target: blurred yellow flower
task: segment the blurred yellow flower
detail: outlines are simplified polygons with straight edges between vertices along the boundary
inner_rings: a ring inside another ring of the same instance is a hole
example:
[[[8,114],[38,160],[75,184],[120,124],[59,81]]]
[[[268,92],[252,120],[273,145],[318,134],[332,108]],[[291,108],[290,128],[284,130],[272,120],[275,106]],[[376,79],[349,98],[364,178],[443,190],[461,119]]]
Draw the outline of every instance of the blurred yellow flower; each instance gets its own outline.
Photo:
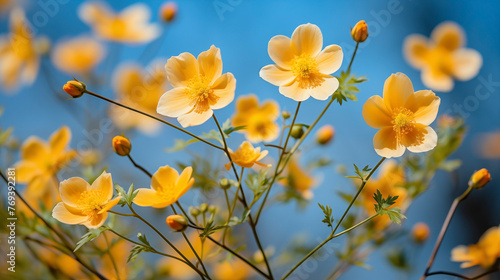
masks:
[[[285,96],[297,101],[303,101],[307,99],[311,96],[316,99],[321,100],[325,100],[335,92],[339,85],[339,81],[334,77],[330,75],[338,70],[342,64],[343,54],[341,47],[337,45],[330,45],[321,50],[323,45],[323,37],[321,31],[318,26],[309,23],[298,26],[293,33],[291,39],[282,35],[275,36],[269,41],[268,48],[269,55],[276,65],[267,65],[260,70],[260,77],[270,83],[279,87],[279,92]]]
[[[123,104],[153,115],[157,115],[156,110],[160,97],[167,91],[167,78],[164,68],[160,65],[159,61],[155,61],[145,69],[140,66],[132,64],[120,66],[115,73],[113,79],[114,90],[117,96],[117,100]],[[116,106],[110,106],[110,114],[111,118],[118,127],[123,130],[135,128],[144,133],[150,134],[156,132],[160,127],[160,123],[150,118],[124,108]]]
[[[99,37],[106,40],[125,43],[146,43],[151,41],[160,35],[160,28],[158,24],[153,24],[148,22],[151,16],[149,8],[144,4],[135,4],[128,7],[118,14],[113,11],[108,5],[102,2],[88,2],[82,4],[78,12],[81,19],[90,26]]]
[[[428,151],[434,148],[437,143],[437,134],[429,125],[434,121],[437,115],[440,103],[440,99],[431,90],[423,90],[414,92],[413,86],[409,78],[404,73],[397,73],[391,75],[385,82],[383,92],[383,99],[379,96],[373,96],[368,99],[364,105],[362,114],[367,124],[374,128],[380,129],[374,136],[373,142],[375,150],[380,156],[389,158],[402,156],[406,149],[415,153]]]
[[[234,153],[230,148],[229,151],[233,163],[239,166],[246,168],[251,168],[255,164],[266,167],[270,167],[271,165],[267,165],[260,162],[268,153],[267,149],[262,152],[260,147],[254,148],[252,144],[246,141],[244,141],[238,148]],[[226,170],[231,170],[231,162],[226,164],[225,163]]]
[[[88,276],[82,271],[82,267],[79,262],[72,257],[58,251],[50,247],[36,246],[37,255],[42,263],[47,264],[50,268],[67,277],[70,279],[84,279]],[[57,246],[57,243],[52,245]]]
[[[139,206],[147,207],[162,208],[169,206],[174,203],[189,190],[194,183],[194,178],[191,178],[192,172],[192,167],[186,167],[180,175],[177,170],[167,165],[159,168],[153,175],[151,181],[151,188],[141,188],[137,189],[138,193],[133,202]]]
[[[23,10],[19,8],[15,8],[10,15],[10,30],[8,35],[2,35],[0,38],[0,83],[6,90],[12,90],[17,87],[20,83],[31,84],[36,79],[40,65],[40,58],[35,46],[36,42],[32,35],[32,31]]]
[[[157,108],[157,112],[168,117],[176,117],[180,124],[184,127],[199,125],[208,120],[213,114],[213,109],[219,109],[225,107],[234,100],[236,81],[232,73],[228,73],[222,74],[222,63],[220,49],[212,45],[209,50],[202,52],[196,59],[192,54],[185,52],[176,57],[172,57],[167,61],[166,68],[168,81],[174,88],[168,91],[161,97]]]
[[[364,188],[359,197],[359,201],[365,211],[369,216],[374,215],[376,211],[374,206],[375,202],[372,195],[379,190],[383,197],[392,196],[399,196],[396,201],[397,202],[390,207],[400,207],[404,211],[408,205],[408,191],[402,186],[406,182],[404,169],[393,160],[387,160],[382,166],[380,170],[380,174],[377,179],[373,178],[367,181]],[[388,215],[383,215],[372,220],[375,225],[375,229],[382,230],[391,224],[391,222]]]
[[[418,243],[420,243],[424,242],[429,238],[430,232],[429,226],[425,223],[421,222],[419,222],[412,227],[411,235],[414,241]]]
[[[479,150],[479,153],[482,158],[491,159],[496,159],[500,158],[500,131],[496,131],[498,132],[493,132],[481,134],[480,135],[478,139],[477,145],[474,146]]]
[[[477,75],[482,65],[482,57],[476,50],[470,49],[464,47],[466,39],[463,29],[457,24],[453,22],[444,22],[435,27],[431,34],[430,40],[421,35],[415,34],[408,36],[405,40],[403,50],[408,63],[415,68],[421,70],[421,79],[425,86],[435,90],[446,92],[451,91],[454,85],[453,78],[462,81],[466,81],[471,79]]]
[[[129,279],[129,268],[127,260],[132,246],[126,241],[120,238],[111,238],[112,235],[104,232],[97,238],[93,242],[101,251],[106,253],[102,254],[98,262],[99,272],[103,274],[107,278],[111,280],[125,279]],[[107,243],[104,234],[109,239]],[[119,277],[117,277],[117,269],[118,271]],[[109,253],[106,252],[109,250]]]
[[[229,261],[226,260],[221,262],[217,262],[214,266],[214,274],[213,272],[214,279],[223,280],[243,280],[248,279],[252,276],[253,272],[247,264],[236,258],[234,258]]]
[[[313,176],[312,176],[298,164],[298,156],[293,156],[288,163],[286,168],[284,172],[284,178],[278,181],[281,185],[287,186],[293,189],[299,193],[303,198],[308,200],[312,199],[314,195],[312,190],[316,185],[317,183]]]
[[[59,221],[66,224],[81,224],[90,229],[94,228],[98,228],[103,225],[108,215],[108,211],[120,201],[120,196],[112,200],[113,192],[113,186],[111,174],[104,172],[90,185],[87,181],[79,177],[73,177],[61,182],[59,189],[62,201],[55,206],[52,212],[52,216]]]
[[[451,253],[451,260],[457,262],[462,262],[461,267],[466,268],[478,265],[482,266],[484,268],[488,268],[492,266],[500,256],[500,226],[496,227],[493,227],[486,231],[482,236],[477,244],[466,246],[459,246],[453,249]]]
[[[80,75],[87,74],[104,58],[105,52],[104,46],[96,40],[88,36],[79,36],[65,41],[59,42],[54,48],[51,57],[53,64],[60,70],[71,75]]]
[[[232,127],[246,126],[245,129],[237,131],[245,134],[246,138],[251,142],[259,142],[263,141],[268,142],[275,140],[279,135],[279,127],[275,121],[279,116],[280,111],[278,103],[272,100],[268,100],[264,102],[259,107],[258,97],[253,94],[239,97],[236,102],[236,111],[232,118]]]

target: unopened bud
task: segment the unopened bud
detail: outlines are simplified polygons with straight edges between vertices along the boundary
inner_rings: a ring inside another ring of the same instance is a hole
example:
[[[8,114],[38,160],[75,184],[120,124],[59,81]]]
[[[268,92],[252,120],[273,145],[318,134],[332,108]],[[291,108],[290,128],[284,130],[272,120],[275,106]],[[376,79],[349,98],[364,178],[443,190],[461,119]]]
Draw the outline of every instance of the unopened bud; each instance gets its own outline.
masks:
[[[126,138],[122,136],[115,136],[112,141],[113,149],[115,153],[121,156],[126,156],[130,154],[131,149],[131,145],[130,141]]]
[[[166,3],[161,7],[160,14],[161,19],[166,22],[170,22],[174,20],[177,14],[177,5],[175,2],[171,2],[171,1]]]
[[[199,208],[190,207],[190,214],[194,217],[198,216],[198,214],[199,216],[201,212],[200,212]]]
[[[430,230],[427,224],[423,223],[424,222],[420,222],[416,224],[415,224],[412,229],[411,235],[414,241],[418,243],[422,243],[426,241],[428,238],[430,234]]]
[[[174,230],[178,232],[180,232],[184,231],[188,227],[188,223],[185,217],[180,215],[171,215],[166,218],[166,222],[169,227]]]
[[[363,42],[367,39],[368,35],[368,30],[366,22],[363,20],[362,20],[358,22],[351,31],[351,35],[354,40],[355,41],[359,43]]]
[[[282,118],[285,119],[285,120],[290,118],[291,116],[290,112],[286,111],[282,111]]]
[[[227,178],[223,178],[219,181],[219,185],[222,189],[226,190],[230,188],[231,186],[230,182]]]
[[[202,203],[199,207],[201,212],[203,213],[207,211],[208,209],[208,205],[206,203]]]
[[[298,139],[299,139],[303,136],[304,132],[303,126],[301,125],[294,125],[291,130],[290,134],[293,138]]]
[[[469,186],[476,189],[480,189],[484,187],[491,179],[491,175],[487,169],[483,168],[478,171],[475,172],[471,177],[469,181]]]
[[[325,145],[329,143],[332,139],[335,131],[333,126],[329,125],[325,125],[319,129],[316,135],[316,139],[319,145]]]
[[[69,81],[63,86],[63,90],[67,93],[74,98],[78,98],[82,96],[86,89],[86,85],[82,82],[78,81]]]
[[[213,214],[217,211],[217,207],[213,205],[210,205],[208,208],[208,212]]]

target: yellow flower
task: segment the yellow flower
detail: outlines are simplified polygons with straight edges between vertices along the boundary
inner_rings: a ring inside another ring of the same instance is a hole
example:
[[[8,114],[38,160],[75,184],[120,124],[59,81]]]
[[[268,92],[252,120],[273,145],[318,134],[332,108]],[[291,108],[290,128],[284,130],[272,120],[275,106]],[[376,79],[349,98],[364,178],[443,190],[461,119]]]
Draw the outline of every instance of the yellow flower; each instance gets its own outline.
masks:
[[[59,221],[66,224],[81,224],[90,229],[94,228],[98,228],[103,225],[108,215],[108,211],[120,201],[120,196],[112,200],[113,192],[113,186],[111,174],[104,172],[90,185],[87,181],[79,177],[73,177],[61,182],[59,189],[62,201],[55,206],[52,212],[52,216]]]
[[[51,56],[53,64],[60,70],[66,73],[73,75],[80,74],[78,75],[87,74],[104,58],[105,52],[104,46],[96,40],[87,36],[80,36],[58,43],[55,47]]]
[[[71,132],[68,127],[64,126],[51,135],[48,143],[34,136],[27,139],[23,144],[21,148],[21,160],[14,165],[17,171],[17,181],[22,184],[27,184],[26,192],[35,197],[44,195],[48,193],[53,195],[57,195],[57,182],[54,175],[78,154],[73,150],[66,150],[71,138]]]
[[[41,262],[65,276],[71,279],[84,279],[88,276],[82,271],[82,265],[72,257],[66,254],[51,248],[52,247],[35,246],[37,254]],[[57,243],[52,245],[57,246]]]
[[[153,115],[157,115],[156,110],[157,105],[161,96],[167,89],[167,78],[163,66],[160,66],[159,61],[154,61],[147,69],[143,69],[141,66],[132,64],[120,66],[115,73],[113,79],[114,90],[119,101],[124,104]],[[111,118],[118,127],[123,130],[135,128],[144,133],[154,133],[161,127],[159,122],[137,113],[118,106],[111,106],[109,111]]]
[[[474,173],[471,177],[469,181],[469,186],[476,189],[480,189],[484,187],[490,180],[491,182],[491,175],[487,169],[483,168]]]
[[[500,226],[498,227],[493,227],[484,233],[477,244],[466,246],[459,246],[453,249],[451,253],[452,257],[451,256],[452,261],[458,262],[462,262],[461,267],[466,268],[478,265],[482,266],[483,268],[487,268],[492,266],[500,256]]]
[[[28,26],[30,26],[25,16],[24,11],[19,8],[15,8],[11,13],[10,18],[10,28],[9,35],[0,36],[0,83],[6,90],[11,90],[18,86],[21,82],[29,85],[34,81],[38,74],[40,63],[40,57],[35,48],[36,43]]]
[[[373,141],[375,151],[381,156],[389,158],[402,156],[406,149],[416,153],[428,151],[434,148],[437,143],[437,135],[433,129],[428,126],[435,120],[440,104],[440,99],[431,90],[423,90],[414,92],[413,86],[409,78],[404,73],[397,73],[391,75],[385,82],[383,92],[383,99],[379,96],[373,96],[368,99],[363,107],[363,116],[367,124],[374,128],[380,129],[375,135]]]
[[[194,178],[191,178],[192,172],[192,167],[186,167],[180,175],[175,169],[168,166],[161,167],[154,173],[151,182],[151,188],[139,188],[136,196],[133,202],[139,206],[147,207],[150,206],[156,208],[163,208],[169,206],[174,203],[191,188],[194,183]]]
[[[454,85],[453,78],[462,81],[466,81],[471,79],[477,75],[482,64],[482,57],[476,50],[470,49],[464,47],[466,38],[464,32],[460,26],[453,22],[444,22],[435,27],[431,34],[430,40],[421,35],[416,34],[408,36],[405,40],[403,50],[408,63],[415,68],[422,71],[421,78],[424,85],[432,89],[445,92],[451,91]]]
[[[187,52],[171,58],[167,61],[166,68],[168,80],[173,87],[161,97],[157,108],[157,112],[168,117],[176,117],[180,124],[184,127],[199,125],[203,123],[213,115],[213,109],[219,109],[224,107],[231,103],[234,98],[236,83],[234,76],[230,73],[226,73],[222,75],[222,63],[220,51],[221,50],[212,45],[210,49],[199,54],[198,58]]]
[[[313,194],[312,190],[316,185],[316,180],[309,174],[299,165],[297,156],[293,156],[288,163],[284,173],[285,177],[277,182],[282,185],[290,187],[296,191],[305,199],[309,200],[313,198]]]
[[[232,118],[232,127],[246,126],[244,130],[239,130],[238,132],[244,133],[247,139],[251,142],[259,142],[263,141],[268,142],[275,140],[279,135],[279,127],[275,122],[279,115],[280,110],[277,102],[270,100],[263,102],[261,106],[259,106],[258,97],[253,94],[239,97],[236,102],[236,111]]]
[[[420,243],[425,242],[428,238],[430,234],[430,230],[428,225],[422,222],[419,222],[413,226],[411,233],[412,237],[415,242]]]
[[[63,86],[63,90],[68,94],[74,98],[78,98],[82,96],[85,92],[86,88],[86,85],[83,83],[79,81],[69,81]]]
[[[91,27],[98,36],[106,40],[125,43],[147,43],[158,37],[160,33],[159,25],[147,23],[151,17],[149,8],[143,4],[135,4],[128,7],[117,15],[107,4],[100,2],[83,3],[78,12],[81,19]]]
[[[130,141],[126,138],[122,136],[115,136],[112,140],[112,144],[114,152],[119,155],[122,156],[126,156],[130,154],[131,149],[131,145]]]
[[[244,141],[238,148],[234,153],[230,148],[229,151],[233,163],[239,166],[247,168],[251,168],[255,164],[266,167],[268,167],[271,165],[267,165],[260,162],[268,153],[267,149],[261,152],[261,147],[254,148],[252,144],[246,141]],[[228,171],[231,167],[231,163],[226,163],[225,166]]]
[[[282,35],[275,36],[269,41],[268,50],[269,55],[276,65],[268,65],[262,68],[260,72],[260,77],[270,83],[279,87],[279,92],[285,96],[297,101],[303,101],[307,99],[311,96],[316,99],[325,100],[335,92],[339,85],[339,81],[334,77],[329,75],[338,70],[342,64],[343,54],[341,47],[337,45],[330,45],[321,50],[323,43],[323,37],[321,31],[318,26],[309,23],[298,26],[293,33],[291,39]]]
[[[177,9],[178,11],[177,5],[175,2],[169,1],[162,5],[161,9],[160,10],[160,17],[163,21],[168,23],[169,22],[173,21],[177,15]]]
[[[224,260],[226,261],[218,262],[214,265],[214,278],[220,280],[242,280],[249,279],[253,273],[249,266],[239,259],[234,258],[230,261]]]
[[[363,42],[367,39],[368,35],[368,27],[365,21],[363,20],[362,20],[358,22],[351,31],[351,36],[353,39],[355,41],[359,43]]]
[[[335,130],[333,126],[331,125],[323,125],[317,132],[316,137],[316,141],[321,145],[325,145],[329,143],[333,138],[335,134]]]

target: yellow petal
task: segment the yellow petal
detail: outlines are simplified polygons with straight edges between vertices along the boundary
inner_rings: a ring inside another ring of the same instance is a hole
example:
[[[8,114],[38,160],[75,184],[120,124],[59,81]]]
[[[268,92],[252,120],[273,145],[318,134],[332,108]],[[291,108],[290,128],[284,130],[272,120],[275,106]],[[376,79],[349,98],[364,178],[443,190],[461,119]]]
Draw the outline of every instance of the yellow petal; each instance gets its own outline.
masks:
[[[90,24],[109,18],[114,16],[111,10],[108,5],[106,5],[101,2],[84,2],[78,10],[78,15],[85,23]]]
[[[421,77],[422,81],[425,86],[436,91],[447,92],[452,91],[454,84],[453,80],[450,75],[434,69],[430,68],[425,68],[422,70]]]
[[[22,184],[26,184],[31,181],[34,177],[39,175],[43,172],[42,171],[38,165],[33,162],[27,161],[20,161],[13,166],[16,170],[17,181]]]
[[[192,167],[189,166],[185,168],[179,176],[175,183],[175,185],[176,187],[183,186],[187,185],[191,178],[192,173],[193,171]]]
[[[151,19],[151,14],[149,9],[148,6],[142,3],[137,3],[127,7],[123,10],[120,13],[120,17],[125,19],[132,24],[138,24],[149,21],[150,17]]]
[[[108,203],[107,203],[105,207],[98,212],[98,214],[101,214],[108,211],[112,208],[117,204],[120,202],[121,198],[122,197],[117,197],[115,198]]]
[[[266,115],[267,118],[271,120],[274,120],[278,118],[280,113],[280,109],[279,105],[276,101],[272,100],[267,100],[263,102],[261,107],[260,110],[261,113]]]
[[[373,142],[376,153],[381,156],[386,158],[399,157],[403,155],[405,151],[405,147],[401,145],[398,145],[397,141],[396,134],[392,127],[384,127],[377,132],[374,137]]]
[[[418,69],[420,69],[426,65],[426,58],[428,51],[428,39],[422,35],[414,34],[405,38],[403,48],[403,52],[406,59],[410,65]]]
[[[63,152],[67,145],[68,145],[71,138],[71,133],[70,129],[66,126],[62,126],[59,130],[55,132],[51,135],[50,140],[51,153],[54,155],[58,155]]]
[[[156,191],[146,188],[140,188],[138,189],[137,190],[137,194],[133,201],[133,203],[139,206],[146,207],[152,206],[155,204],[162,203],[163,201]]]
[[[291,70],[287,70],[275,65],[267,65],[260,70],[259,75],[261,78],[270,83],[277,86],[285,86],[289,84],[294,81],[295,77],[292,72]]]
[[[268,44],[268,53],[271,59],[281,68],[287,70],[291,70],[291,61],[298,53],[296,46],[292,43],[291,39],[285,36],[279,35],[272,38],[271,39]]]
[[[211,85],[214,81],[221,76],[223,67],[222,64],[220,49],[212,45],[209,50],[200,53],[197,59],[199,64],[200,70],[200,74],[208,78]]]
[[[224,107],[231,103],[234,99],[235,94],[236,80],[232,73],[225,73],[217,79],[211,87],[214,91],[214,95],[215,95],[219,98],[215,104],[210,106],[213,109],[219,109]]]
[[[314,98],[318,100],[325,100],[327,99],[337,90],[339,86],[339,82],[337,78],[327,75],[323,77],[324,81],[318,86],[314,88],[310,89],[310,95]]]
[[[384,100],[379,96],[372,96],[367,100],[363,106],[362,114],[365,121],[368,125],[374,128],[380,129],[384,127],[392,126],[391,122],[392,118],[386,107]]]
[[[449,50],[455,50],[465,45],[465,34],[463,30],[459,25],[454,22],[447,21],[449,22],[444,22],[435,27],[431,34],[431,38],[437,45],[445,48]]]
[[[158,102],[157,111],[159,114],[170,117],[178,117],[182,115],[187,113],[193,109],[193,105],[189,97],[186,93],[186,89],[183,87],[177,87],[168,91],[161,96]]]
[[[388,110],[391,112],[395,109],[402,107],[405,103],[408,97],[414,93],[413,86],[410,79],[406,75],[402,73],[397,73],[391,75],[385,82],[383,92],[383,98]]]
[[[323,43],[323,37],[321,31],[318,26],[309,23],[307,24],[303,24],[296,28],[292,35],[291,39],[294,44],[297,48],[299,54],[305,54],[310,56],[315,57],[320,53]]]
[[[27,84],[30,84],[34,82],[37,76],[40,66],[40,59],[37,57],[33,57],[26,61],[25,67],[23,69],[21,75],[22,81]]]
[[[180,185],[177,187],[180,188],[176,190],[177,192],[177,194],[175,196],[175,200],[174,202],[178,200],[181,197],[191,188],[194,183],[194,178],[191,178],[186,184]]]
[[[52,211],[52,217],[61,222],[67,224],[81,224],[87,221],[87,216],[77,215],[74,214],[68,211],[65,207],[63,202],[59,202],[54,208]]]
[[[279,92],[283,95],[296,101],[303,101],[307,100],[310,96],[310,90],[299,87],[299,83],[297,82],[293,82],[292,84],[284,86],[280,86],[279,88]]]
[[[425,125],[430,125],[435,119],[437,115],[441,99],[435,95],[435,93],[429,90],[422,90],[416,92],[408,98],[408,99],[404,107],[415,113],[414,114],[415,122]]]
[[[177,56],[169,58],[165,67],[167,72],[167,78],[170,84],[174,87],[181,87],[186,86],[189,80],[195,76],[199,74],[199,65],[196,59],[192,54],[186,52],[181,54]]]
[[[425,152],[433,149],[437,144],[437,135],[435,131],[431,127],[419,124],[416,124],[414,129],[410,132],[408,134],[404,135],[402,141],[401,140],[402,145],[406,146],[409,151],[416,153]]]
[[[153,190],[158,191],[165,190],[169,187],[173,187],[177,181],[179,177],[179,174],[177,170],[167,165],[159,168],[153,175],[151,181],[151,186]]]
[[[462,81],[466,81],[476,77],[481,67],[483,62],[482,57],[480,53],[472,49],[460,49],[452,53],[453,61],[454,61],[453,66],[452,73],[455,78]]]
[[[21,148],[21,159],[29,161],[38,163],[40,166],[44,165],[46,161],[50,158],[50,153],[49,148],[46,143],[37,137],[31,136],[24,142]]]
[[[236,101],[236,111],[239,113],[247,113],[252,111],[258,108],[258,97],[254,94],[248,94],[250,95],[240,96]]]
[[[194,110],[191,112],[181,116],[177,119],[181,126],[185,128],[185,127],[194,126],[202,124],[212,117],[213,113],[212,109],[199,113],[194,111]]]
[[[112,198],[113,194],[113,185],[112,178],[110,173],[106,173],[106,171],[103,171],[99,177],[95,179],[91,186],[91,189],[101,192],[103,194],[105,201],[109,201]]]
[[[108,214],[109,213],[105,212],[104,213],[93,216],[91,220],[87,220],[87,222],[83,223],[87,228],[92,229],[98,228],[103,225],[107,218]]]
[[[78,202],[80,199],[83,192],[88,190],[92,187],[83,179],[79,177],[72,177],[61,182],[59,188],[60,193],[62,201],[66,204],[72,207],[79,207]]]
[[[57,192],[57,184],[56,180],[52,174],[44,173],[39,173],[29,181],[27,188],[26,187],[25,192],[29,192],[31,196],[42,196],[48,192]]]
[[[265,142],[269,142],[273,141],[278,138],[280,131],[279,126],[275,123],[271,121],[270,121],[265,124],[264,129],[263,129],[259,127],[255,127],[253,130],[252,127],[247,127],[247,129],[246,138],[251,142],[255,143],[263,141]]]
[[[343,59],[343,52],[341,47],[337,45],[329,45],[322,50],[316,59],[316,61],[318,64],[318,69],[320,73],[327,74],[331,74],[337,71],[341,67]]]

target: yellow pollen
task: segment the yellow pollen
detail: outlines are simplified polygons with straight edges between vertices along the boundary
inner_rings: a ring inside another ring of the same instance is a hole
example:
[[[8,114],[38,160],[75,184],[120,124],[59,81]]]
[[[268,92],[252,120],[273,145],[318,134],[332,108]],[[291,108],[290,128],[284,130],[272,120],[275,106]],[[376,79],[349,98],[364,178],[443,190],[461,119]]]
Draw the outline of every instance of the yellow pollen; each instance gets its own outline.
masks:
[[[94,190],[87,190],[82,193],[78,202],[79,207],[83,214],[90,217],[93,217],[105,206],[103,205],[105,200],[104,194],[100,191]]]
[[[400,108],[394,111],[391,123],[393,125],[393,129],[397,134],[398,142],[400,141],[403,136],[411,132],[415,126],[414,113],[409,110],[410,109],[404,108]]]
[[[320,85],[324,80],[321,76],[318,69],[318,65],[315,58],[308,55],[303,54],[295,57],[292,61],[292,65],[291,68],[294,75],[299,84],[299,88],[314,88]]]
[[[195,76],[189,80],[186,89],[186,93],[191,101],[191,105],[195,105],[195,112],[200,113],[204,112],[210,109],[210,105],[214,105],[219,98],[214,94],[214,90],[210,86],[209,81],[206,77],[202,76]]]
[[[125,21],[123,19],[119,18],[116,18],[111,21],[110,27],[109,27],[113,36],[120,37],[124,36],[126,33],[127,25]]]

